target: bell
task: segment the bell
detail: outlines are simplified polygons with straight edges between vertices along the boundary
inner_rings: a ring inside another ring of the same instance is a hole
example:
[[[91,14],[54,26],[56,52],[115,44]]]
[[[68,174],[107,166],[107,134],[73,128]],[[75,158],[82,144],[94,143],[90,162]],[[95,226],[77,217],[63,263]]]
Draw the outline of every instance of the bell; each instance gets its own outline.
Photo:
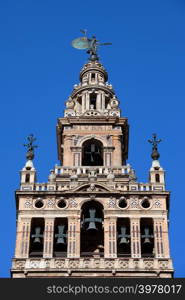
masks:
[[[57,238],[56,244],[64,244],[64,245],[66,244],[64,238],[68,237],[67,236],[67,234],[64,234],[64,230],[65,226],[63,225],[59,225],[58,228],[58,234],[55,234],[55,238]]]
[[[56,244],[65,244],[64,238],[63,237],[59,237],[61,238],[58,238]]]
[[[143,244],[147,245],[145,244],[151,244],[151,238],[153,238],[153,235],[151,234],[150,233],[149,227],[147,225],[144,229],[144,235],[143,235],[140,237],[144,238]]]
[[[128,238],[130,238],[130,235],[128,234],[126,234],[126,226],[121,226],[120,231],[121,229],[121,234],[118,235],[118,239],[119,237],[120,239],[119,245],[128,244],[129,242]]]
[[[95,208],[91,208],[90,210],[89,208],[89,217],[84,219],[83,224],[88,223],[89,223],[88,228],[86,229],[87,231],[92,230],[98,230],[95,223],[97,222],[102,223],[102,219],[100,218],[96,218],[96,210]]]
[[[96,226],[95,222],[89,222],[89,227],[88,225],[87,231],[90,230],[98,230]]]
[[[151,244],[151,242],[149,238],[145,238],[143,244]]]
[[[33,235],[30,237],[34,238],[33,242],[34,244],[37,243],[41,244],[41,239],[43,236],[43,234],[41,234],[41,227],[35,227],[35,234],[31,234]]]
[[[130,242],[124,237],[123,236],[120,240],[119,244],[121,245],[122,244],[128,244]]]

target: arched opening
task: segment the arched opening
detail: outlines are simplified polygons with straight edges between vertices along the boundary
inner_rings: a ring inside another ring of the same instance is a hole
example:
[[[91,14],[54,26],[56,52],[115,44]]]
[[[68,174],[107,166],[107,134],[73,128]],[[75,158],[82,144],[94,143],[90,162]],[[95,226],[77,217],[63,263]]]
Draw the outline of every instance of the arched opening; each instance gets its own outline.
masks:
[[[153,223],[153,219],[151,218],[141,218],[141,224],[140,222],[141,230],[141,256],[144,257],[153,257],[154,255],[154,234]]]
[[[103,166],[103,144],[99,141],[95,139],[91,139],[84,142],[82,148],[82,165],[85,166]]]
[[[31,182],[30,181],[30,174],[26,174],[25,181],[27,183]]]
[[[96,109],[96,103],[97,95],[95,93],[91,93],[90,96],[90,109]]]
[[[42,218],[33,218],[31,222],[31,226],[30,243],[30,249],[29,253],[30,257],[41,257],[43,256],[43,252],[44,234],[44,219]]]
[[[57,218],[55,219],[54,230],[54,242],[53,253],[55,257],[66,257],[67,255],[67,239],[68,225],[67,218]]]
[[[117,222],[117,231],[118,235],[117,236],[117,253],[118,257],[127,257],[131,256],[131,243],[130,226],[130,222],[129,218],[119,218]]]
[[[157,183],[160,183],[160,175],[159,174],[155,174],[155,179]]]
[[[85,203],[82,207],[81,218],[81,256],[84,257],[102,257],[104,254],[104,240],[103,219],[103,207],[99,202],[92,200],[94,201],[89,201]]]

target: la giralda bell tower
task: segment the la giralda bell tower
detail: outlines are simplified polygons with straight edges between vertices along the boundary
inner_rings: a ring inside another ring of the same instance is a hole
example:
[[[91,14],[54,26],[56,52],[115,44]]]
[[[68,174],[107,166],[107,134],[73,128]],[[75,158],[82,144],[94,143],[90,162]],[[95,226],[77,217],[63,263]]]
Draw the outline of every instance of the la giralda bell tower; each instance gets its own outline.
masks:
[[[152,148],[152,159],[149,171],[149,179],[147,183],[140,183],[137,179],[134,169],[127,163],[128,153],[129,128],[127,118],[120,116],[119,101],[111,84],[107,84],[108,74],[104,67],[99,61],[97,50],[98,42],[94,36],[88,40],[87,36],[73,41],[73,45],[78,48],[87,48],[90,55],[88,62],[83,66],[80,72],[80,82],[74,86],[72,93],[66,102],[64,116],[58,119],[56,132],[59,164],[51,170],[47,182],[39,184],[36,179],[36,170],[33,163],[35,144],[33,134],[28,137],[26,160],[25,165],[20,172],[20,187],[16,192],[17,226],[15,255],[12,264],[11,273],[13,278],[54,277],[157,277],[168,278],[173,277],[173,266],[170,256],[168,230],[169,202],[170,193],[165,189],[165,172],[159,161],[158,145],[160,141],[154,133],[150,141]]]

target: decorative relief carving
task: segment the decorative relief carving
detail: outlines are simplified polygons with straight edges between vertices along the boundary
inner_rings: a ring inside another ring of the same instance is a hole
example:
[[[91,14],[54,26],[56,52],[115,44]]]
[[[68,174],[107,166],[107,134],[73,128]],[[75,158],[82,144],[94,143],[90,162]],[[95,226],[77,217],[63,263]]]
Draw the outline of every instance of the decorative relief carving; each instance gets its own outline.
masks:
[[[147,260],[149,261],[144,261],[144,265],[145,269],[148,269],[149,270],[153,268],[153,260]]]
[[[53,197],[52,199],[48,199],[47,203],[47,207],[50,208],[54,208],[55,204],[55,200]]]
[[[26,199],[24,206],[26,208],[31,208],[33,205],[32,206],[33,202],[32,204],[32,199]]]
[[[130,200],[130,204],[131,208],[138,208],[138,200],[139,199],[133,198]]]
[[[105,268],[111,268],[111,270],[114,266],[114,261],[108,260],[106,261],[105,262]]]
[[[115,208],[116,206],[116,199],[111,197],[108,201],[108,207],[111,208]]]
[[[40,264],[40,261],[38,260],[31,260],[30,263],[30,268],[39,268]]]
[[[73,198],[69,200],[69,207],[74,208],[72,207],[77,207],[78,206],[77,202],[75,198]]]
[[[154,203],[155,208],[161,208],[161,201],[160,200],[156,200]]]
[[[69,263],[69,268],[78,268],[79,266],[79,261],[77,260],[70,260]]]
[[[62,269],[60,268],[64,268],[65,264],[65,260],[60,259],[56,259],[58,260],[55,260],[55,268]]]
[[[128,268],[129,264],[129,261],[127,260],[120,260],[119,263],[119,267],[121,268],[125,268],[123,269]]]
[[[160,269],[164,269],[162,270],[167,269],[168,269],[168,261],[166,260],[162,261],[159,261],[159,265]]]
[[[25,260],[18,260],[17,262],[16,260],[15,267],[17,269],[24,269],[25,265]]]

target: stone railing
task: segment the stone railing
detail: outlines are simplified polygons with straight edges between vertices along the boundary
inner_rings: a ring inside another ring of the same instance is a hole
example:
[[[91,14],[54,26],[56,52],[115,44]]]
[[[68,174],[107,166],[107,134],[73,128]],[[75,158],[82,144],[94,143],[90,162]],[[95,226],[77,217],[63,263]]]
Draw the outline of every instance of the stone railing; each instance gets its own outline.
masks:
[[[80,271],[89,270],[105,270],[110,269],[108,270],[123,271],[132,271],[136,269],[140,271],[154,270],[169,271],[169,272],[173,270],[172,262],[171,259],[165,258],[159,258],[161,259],[153,258],[142,258],[138,259],[130,258],[47,258],[29,258],[27,259],[13,259],[12,270],[34,270],[42,270],[46,269],[63,271],[71,269]]]
[[[108,176],[106,175],[110,174],[110,170],[115,175],[123,175],[130,174],[131,169],[129,165],[123,166],[121,168],[107,167],[88,167],[84,166],[74,167],[66,167],[58,166],[59,165],[55,166],[55,174],[58,175],[87,175],[93,172],[98,175],[103,175]]]
[[[131,192],[138,191],[142,192],[143,191],[154,191],[156,192],[165,191],[165,186],[161,184],[162,185],[148,184],[143,184],[137,183],[131,184],[126,184],[115,182],[114,181],[115,190],[120,191],[127,192],[125,191]],[[55,190],[61,191],[68,190],[74,187],[74,184],[70,183],[68,184],[70,185],[69,188],[66,188],[58,182],[53,182],[55,183],[43,183],[25,184],[21,184],[21,186],[20,190],[25,191],[50,191],[57,191]]]

